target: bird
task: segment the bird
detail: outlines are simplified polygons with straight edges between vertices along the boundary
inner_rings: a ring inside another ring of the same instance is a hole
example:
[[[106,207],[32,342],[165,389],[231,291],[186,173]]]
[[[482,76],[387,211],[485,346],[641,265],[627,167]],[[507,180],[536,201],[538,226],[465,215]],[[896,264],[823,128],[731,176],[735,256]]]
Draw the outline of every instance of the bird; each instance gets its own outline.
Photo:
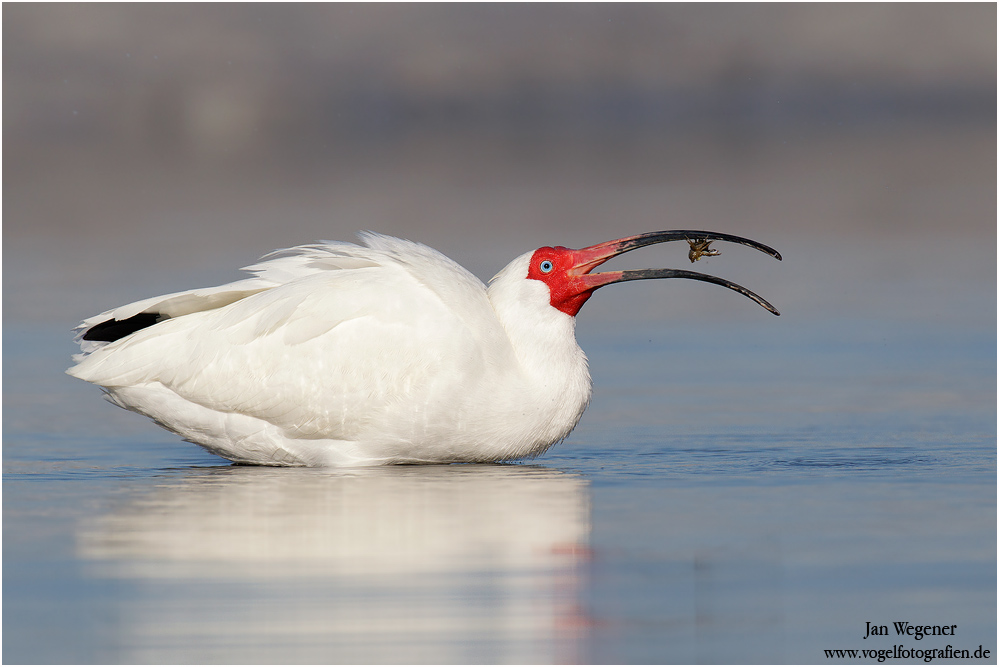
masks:
[[[243,270],[251,276],[225,285],[167,294],[125,305],[84,320],[75,330],[80,349],[68,374],[101,387],[110,402],[145,416],[178,436],[236,464],[325,467],[504,462],[537,457],[570,434],[590,402],[592,387],[587,358],[575,339],[575,316],[597,288],[634,280],[682,278],[710,282],[743,294],[777,316],[779,311],[756,293],[722,278],[676,268],[592,272],[609,259],[642,247],[676,240],[737,242],[782,260],[775,249],[743,237],[707,231],[674,230],[644,233],[578,249],[550,245],[519,255],[486,284],[445,255],[421,243],[364,231],[358,243],[326,241],[275,251]]]

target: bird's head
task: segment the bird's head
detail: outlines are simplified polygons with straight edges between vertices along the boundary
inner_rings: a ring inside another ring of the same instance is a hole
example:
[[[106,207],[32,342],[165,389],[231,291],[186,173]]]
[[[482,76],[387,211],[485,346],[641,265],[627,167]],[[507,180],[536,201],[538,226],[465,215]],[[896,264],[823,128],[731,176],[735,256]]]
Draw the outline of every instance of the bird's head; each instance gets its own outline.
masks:
[[[616,256],[644,246],[676,240],[699,242],[719,240],[737,243],[753,247],[780,260],[780,254],[770,247],[742,237],[705,231],[675,230],[648,233],[607,242],[577,250],[560,246],[538,248],[531,257],[526,279],[539,281],[548,286],[551,306],[571,316],[575,316],[594,290],[613,283],[644,279],[687,278],[717,284],[741,293],[778,316],[778,311],[764,299],[747,289],[722,278],[685,270],[671,269],[644,269],[590,273],[593,269]]]

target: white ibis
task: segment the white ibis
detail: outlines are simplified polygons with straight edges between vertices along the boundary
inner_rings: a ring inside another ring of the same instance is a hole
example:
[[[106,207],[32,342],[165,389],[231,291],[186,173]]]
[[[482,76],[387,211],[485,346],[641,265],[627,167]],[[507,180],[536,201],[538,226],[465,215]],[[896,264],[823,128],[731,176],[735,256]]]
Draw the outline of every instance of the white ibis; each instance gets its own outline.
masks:
[[[692,261],[708,253],[708,240],[746,244],[781,260],[779,252],[752,240],[715,232],[682,230],[646,233],[576,250],[546,246],[516,258],[486,285],[452,260],[422,244],[372,233],[361,234],[363,245],[330,241],[278,251],[246,269],[253,277],[221,286],[165,295],[126,305],[85,320],[77,329],[82,352],[67,373],[102,387],[111,402],[149,417],[167,429],[231,461],[250,464],[319,466],[502,461],[538,456],[571,433],[590,400],[591,384],[587,361],[574,336],[575,315],[597,287],[638,279],[686,278],[710,282],[740,292],[778,316],[778,311],[758,295],[725,279],[684,270],[652,269],[590,273],[610,258],[643,246],[678,240],[690,241]]]

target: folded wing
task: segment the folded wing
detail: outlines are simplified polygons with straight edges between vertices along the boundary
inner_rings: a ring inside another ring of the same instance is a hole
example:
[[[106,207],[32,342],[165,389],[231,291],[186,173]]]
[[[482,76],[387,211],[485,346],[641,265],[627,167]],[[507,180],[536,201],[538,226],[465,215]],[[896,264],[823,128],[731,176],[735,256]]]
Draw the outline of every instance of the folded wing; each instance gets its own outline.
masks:
[[[255,276],[226,286],[167,295],[121,307],[85,321],[79,328],[83,353],[69,373],[115,392],[116,388],[161,385],[186,400],[216,412],[248,415],[283,429],[290,438],[361,438],[368,423],[389,420],[399,423],[400,431],[412,432],[419,420],[457,397],[449,394],[463,385],[460,374],[481,378],[492,360],[483,353],[503,337],[480,281],[449,259],[422,245],[369,234],[366,248],[349,244],[323,244],[282,251],[247,269]],[[87,332],[110,320],[120,322],[140,316],[159,319],[111,341],[87,340]],[[418,254],[423,261],[406,262]],[[158,417],[169,428],[168,418]]]

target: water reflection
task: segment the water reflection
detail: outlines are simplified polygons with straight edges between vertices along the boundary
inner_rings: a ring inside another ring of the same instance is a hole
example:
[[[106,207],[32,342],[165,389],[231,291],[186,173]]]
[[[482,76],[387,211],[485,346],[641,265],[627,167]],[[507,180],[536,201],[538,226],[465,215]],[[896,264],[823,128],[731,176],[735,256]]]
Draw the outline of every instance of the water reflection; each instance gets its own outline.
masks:
[[[116,659],[132,662],[205,662],[224,649],[227,662],[533,662],[576,661],[586,619],[580,611],[581,564],[587,556],[590,526],[589,490],[584,479],[537,466],[440,466],[347,471],[290,470],[232,467],[199,470],[121,499],[109,512],[79,525],[77,547],[93,576],[122,581]]]

